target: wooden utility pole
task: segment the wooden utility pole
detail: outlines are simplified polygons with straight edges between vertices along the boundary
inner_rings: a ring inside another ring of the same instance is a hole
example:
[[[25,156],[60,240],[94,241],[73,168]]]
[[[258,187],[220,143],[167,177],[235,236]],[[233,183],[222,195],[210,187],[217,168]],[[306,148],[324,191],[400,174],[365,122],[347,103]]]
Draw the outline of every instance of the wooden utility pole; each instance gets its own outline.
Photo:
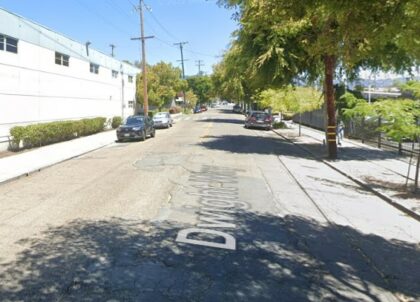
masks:
[[[197,60],[196,63],[197,63],[196,66],[198,66],[198,75],[201,75],[202,74],[201,70],[201,66],[204,66],[203,61],[204,60]]]
[[[179,45],[180,47],[181,57],[182,73],[182,78],[185,79],[185,73],[184,60],[185,62],[183,55],[183,45],[187,44],[189,42],[180,42],[178,43],[174,43],[174,45]]]
[[[130,40],[141,40],[142,65],[143,90],[143,99],[144,103],[143,107],[144,115],[147,116],[148,114],[148,101],[147,80],[147,70],[145,46],[145,40],[148,39],[155,37],[153,36],[144,36],[143,6],[144,4],[143,0],[139,0],[139,7],[140,23],[140,27],[141,37],[137,38],[133,38]]]
[[[111,56],[114,57],[114,50],[116,46],[112,44],[108,45],[111,47]]]
[[[182,75],[182,79],[185,80],[185,73],[184,62],[183,49],[183,45],[187,44],[189,42],[180,42],[178,43],[174,43],[174,45],[179,45],[180,47],[181,57]],[[186,95],[184,89],[182,92],[183,95],[184,107],[186,103]]]

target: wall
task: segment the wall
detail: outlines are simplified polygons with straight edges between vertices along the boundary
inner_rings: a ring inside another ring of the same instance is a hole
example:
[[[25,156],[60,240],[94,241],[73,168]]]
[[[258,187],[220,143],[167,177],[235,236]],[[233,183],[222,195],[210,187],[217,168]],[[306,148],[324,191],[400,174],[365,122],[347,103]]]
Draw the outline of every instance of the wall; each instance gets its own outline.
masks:
[[[43,31],[33,31],[27,41],[20,39],[20,33],[5,27],[0,22],[0,34],[8,35],[19,40],[17,54],[0,50],[0,150],[7,148],[8,143],[6,143],[10,128],[16,125],[25,125],[34,123],[102,116],[106,117],[119,116],[126,116],[132,114],[134,109],[129,102],[135,100],[135,76],[138,71],[137,69],[91,49],[87,57],[85,45],[70,40],[44,28],[40,27]],[[55,64],[55,50],[51,39],[59,39],[57,46],[60,52],[70,56],[69,67]],[[27,27],[25,32],[38,25],[29,23],[24,20],[18,19],[20,28]],[[90,73],[90,62],[100,65],[98,74]],[[31,42],[47,39],[49,43],[37,45]],[[117,78],[112,77],[112,70],[118,71]],[[8,14],[6,16],[16,21],[16,16]],[[128,74],[134,78],[132,82],[128,82]],[[10,35],[11,31],[15,36]]]

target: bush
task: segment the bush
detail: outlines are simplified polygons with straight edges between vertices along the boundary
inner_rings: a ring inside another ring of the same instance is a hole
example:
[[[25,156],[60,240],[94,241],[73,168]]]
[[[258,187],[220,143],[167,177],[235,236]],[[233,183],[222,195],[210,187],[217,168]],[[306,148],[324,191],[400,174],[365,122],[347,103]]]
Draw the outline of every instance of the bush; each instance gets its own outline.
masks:
[[[287,128],[286,124],[283,122],[275,122],[277,123],[273,123],[273,128],[276,129],[283,129]]]
[[[97,117],[99,118],[76,120],[78,121],[62,121],[24,126],[19,126],[13,127],[10,131],[13,138],[12,140],[15,149],[18,149],[22,143],[23,148],[29,148],[51,144],[72,139],[76,137],[89,135],[103,131],[106,118]]]
[[[115,116],[112,118],[112,122],[111,125],[113,129],[115,129],[119,127],[122,123],[122,118],[119,116]]]
[[[170,114],[176,114],[181,112],[182,110],[182,108],[178,106],[174,106],[170,108],[169,111]]]

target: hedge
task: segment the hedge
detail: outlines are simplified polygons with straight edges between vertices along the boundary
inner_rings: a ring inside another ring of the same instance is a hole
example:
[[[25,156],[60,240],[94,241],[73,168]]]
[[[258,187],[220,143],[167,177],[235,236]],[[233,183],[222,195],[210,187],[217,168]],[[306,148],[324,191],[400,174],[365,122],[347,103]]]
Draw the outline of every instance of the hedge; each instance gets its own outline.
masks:
[[[25,148],[29,148],[41,146],[68,140],[81,136],[85,136],[97,133],[103,131],[105,126],[106,118],[98,117],[99,118],[76,120],[78,121],[61,121],[48,123],[36,124],[25,126],[19,126],[13,127],[10,131],[13,138],[12,139],[14,149],[19,149],[21,145]]]
[[[287,125],[283,122],[277,122],[273,123],[273,128],[276,129],[286,129],[287,127]]]
[[[170,114],[176,114],[181,112],[182,110],[182,108],[178,106],[174,106],[170,108],[169,111]]]
[[[112,122],[111,125],[113,129],[115,129],[119,127],[122,123],[122,118],[119,116],[115,116],[112,118]]]

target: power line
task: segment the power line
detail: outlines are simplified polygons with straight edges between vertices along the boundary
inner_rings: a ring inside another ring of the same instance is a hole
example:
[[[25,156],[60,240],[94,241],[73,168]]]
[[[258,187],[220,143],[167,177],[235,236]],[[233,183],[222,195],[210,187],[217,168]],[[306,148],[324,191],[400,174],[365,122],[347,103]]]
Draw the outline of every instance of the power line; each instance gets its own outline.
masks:
[[[110,27],[114,28],[116,30],[126,34],[130,34],[128,32],[118,26],[117,26],[112,22],[106,18],[104,17],[95,10],[94,10],[90,7],[84,3],[78,0],[76,0],[77,3],[86,9],[92,12],[96,17],[100,19]]]
[[[130,18],[134,18],[135,17],[134,14],[131,14],[127,13],[125,9],[124,9],[120,6],[116,4],[117,3],[111,0],[107,0],[108,5],[110,6],[119,12],[123,15],[124,15]]]
[[[151,9],[147,9],[148,12],[153,19],[166,34],[175,40],[179,40],[179,38],[172,34],[157,18],[153,13]]]

